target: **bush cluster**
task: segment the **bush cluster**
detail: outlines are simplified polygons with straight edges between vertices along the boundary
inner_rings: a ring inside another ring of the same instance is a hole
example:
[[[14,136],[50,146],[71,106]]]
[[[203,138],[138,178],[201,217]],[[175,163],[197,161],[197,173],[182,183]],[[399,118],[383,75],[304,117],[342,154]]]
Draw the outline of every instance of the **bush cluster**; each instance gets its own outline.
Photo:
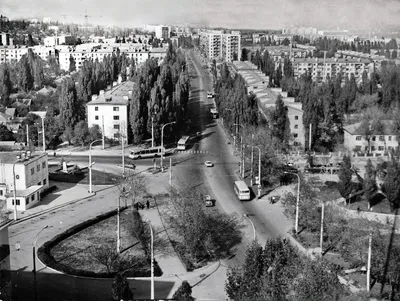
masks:
[[[74,226],[70,228],[46,242],[38,249],[37,254],[38,258],[47,266],[63,273],[76,276],[100,278],[115,278],[116,272],[109,273],[105,272],[97,272],[78,269],[69,266],[59,262],[51,255],[51,250],[62,241],[83,230],[90,226],[91,226],[116,214],[117,214],[117,210],[112,210],[112,211],[99,215],[96,217]],[[150,269],[146,266],[137,270],[127,271],[125,274],[126,277],[150,277]],[[157,262],[154,260],[154,276],[162,276],[162,271]],[[121,211],[125,210],[127,208],[121,208]],[[150,259],[147,260],[150,266]]]

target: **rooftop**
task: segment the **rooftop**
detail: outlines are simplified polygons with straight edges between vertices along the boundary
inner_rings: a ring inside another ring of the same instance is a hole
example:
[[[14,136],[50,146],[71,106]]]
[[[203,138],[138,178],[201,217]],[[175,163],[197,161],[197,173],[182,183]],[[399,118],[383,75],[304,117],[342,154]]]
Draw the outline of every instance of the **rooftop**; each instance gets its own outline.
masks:
[[[17,155],[20,155],[25,152],[16,151],[14,152],[0,152],[0,162],[3,164],[12,164],[15,162],[17,162]],[[18,162],[17,165],[22,164],[26,165],[27,164],[36,160],[42,157],[46,156],[48,155],[40,152],[33,152],[35,153],[31,153],[31,155],[29,159],[22,161]]]
[[[371,135],[395,135],[394,125],[394,121],[392,120],[380,120],[380,121],[383,125],[383,131],[381,132],[375,131],[372,127],[372,131]],[[364,129],[361,127],[362,121],[357,123],[345,126],[343,129],[347,132],[352,135],[364,135],[365,133]],[[370,126],[372,125],[372,121],[369,121]]]
[[[135,83],[131,81],[126,81],[116,86],[100,95],[93,95],[91,100],[87,105],[109,104],[110,105],[127,105],[129,100],[132,96],[131,94]]]

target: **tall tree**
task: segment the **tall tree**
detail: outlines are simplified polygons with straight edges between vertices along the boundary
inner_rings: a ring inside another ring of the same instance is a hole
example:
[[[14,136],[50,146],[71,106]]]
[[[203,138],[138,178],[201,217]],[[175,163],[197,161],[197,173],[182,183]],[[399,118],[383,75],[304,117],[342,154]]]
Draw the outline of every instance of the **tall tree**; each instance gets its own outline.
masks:
[[[392,157],[392,160],[388,163],[386,176],[385,176],[384,180],[383,189],[390,204],[392,210],[399,208],[400,202],[400,165],[394,157]]]
[[[69,61],[69,72],[73,72],[76,71],[76,63],[74,58],[71,54],[70,56]]]
[[[338,173],[339,182],[338,189],[339,187],[339,192],[343,198],[348,198],[352,191],[352,176],[353,172],[351,168],[351,161],[350,157],[345,155],[343,158],[343,160]]]
[[[15,139],[13,132],[9,130],[8,129],[5,125],[1,124],[0,127],[0,141],[14,141]]]
[[[364,200],[368,202],[369,207],[370,209],[371,205],[372,198],[375,193],[377,189],[376,176],[376,171],[370,159],[369,158],[365,167],[365,172],[363,186],[364,184],[364,192],[363,196]]]
[[[272,130],[273,136],[280,140],[280,143],[281,141],[283,147],[286,147],[289,141],[290,130],[289,125],[289,121],[287,113],[287,109],[284,104],[282,96],[279,94],[276,101],[275,105],[275,109],[272,116],[271,124],[273,125]]]
[[[133,294],[129,287],[129,284],[125,276],[124,276],[119,273],[115,276],[115,277],[112,283],[111,290],[111,299],[117,301],[123,300],[125,301],[129,301],[133,300]]]
[[[70,128],[72,132],[74,127],[79,121],[84,119],[84,109],[82,103],[77,99],[77,95],[76,91],[75,84],[72,79],[68,78],[69,79],[64,79],[61,87],[61,91],[59,99],[60,117],[60,121],[61,125],[64,130]]]
[[[23,55],[17,65],[17,71],[18,85],[19,89],[20,89],[26,92],[31,90],[33,87],[34,79],[33,81],[33,76],[31,72],[31,69],[29,64],[27,55]]]
[[[0,104],[6,107],[10,105],[9,97],[11,93],[12,85],[10,74],[9,65],[6,63],[2,63],[4,64],[0,64]]]

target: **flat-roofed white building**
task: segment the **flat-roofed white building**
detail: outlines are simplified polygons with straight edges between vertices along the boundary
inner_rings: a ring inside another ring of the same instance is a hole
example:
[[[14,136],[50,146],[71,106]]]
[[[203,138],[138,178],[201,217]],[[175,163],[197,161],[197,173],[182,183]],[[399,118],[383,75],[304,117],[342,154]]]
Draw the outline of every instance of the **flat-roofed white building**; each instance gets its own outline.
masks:
[[[210,60],[214,59],[218,60],[221,59],[228,62],[236,60],[240,57],[241,51],[241,37],[240,32],[236,31],[232,31],[231,33],[224,33],[221,31],[214,30],[216,31],[210,31],[200,32],[200,49],[206,56]]]
[[[0,152],[0,199],[7,201],[7,209],[12,210],[14,209],[14,201],[16,201],[16,206],[18,211],[25,211],[39,202],[40,202],[40,195],[41,191],[49,186],[48,167],[48,160],[47,153],[40,153],[38,152],[33,153],[28,152]],[[14,184],[13,169],[15,168],[15,187]],[[14,189],[16,193],[16,200],[14,200]]]
[[[91,102],[87,103],[87,113],[88,127],[92,127],[94,125],[98,125],[101,130],[104,131],[105,136],[111,139],[119,139],[122,134],[125,138],[128,133],[128,105],[131,98],[134,84],[132,81],[126,81],[108,91],[100,91],[100,95],[93,95]]]

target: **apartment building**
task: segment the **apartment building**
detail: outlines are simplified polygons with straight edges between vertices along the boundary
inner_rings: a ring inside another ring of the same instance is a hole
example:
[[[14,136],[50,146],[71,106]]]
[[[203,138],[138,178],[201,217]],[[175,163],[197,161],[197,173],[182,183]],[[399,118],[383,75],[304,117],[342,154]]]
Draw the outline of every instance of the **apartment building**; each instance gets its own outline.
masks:
[[[355,152],[360,152],[365,153],[369,152],[373,154],[377,154],[381,155],[388,151],[398,148],[399,144],[396,134],[393,120],[380,120],[384,128],[379,131],[377,131],[372,128],[372,124],[369,125],[371,130],[371,134],[367,138],[365,134],[365,129],[361,128],[364,126],[361,122],[349,125],[343,128],[344,132],[344,145],[348,151]]]
[[[223,60],[228,62],[240,59],[241,50],[241,46],[240,41],[241,37],[240,32],[236,31],[232,31],[231,33],[223,33],[223,31],[208,31],[204,32],[200,32],[200,49],[206,56],[209,59]]]
[[[92,95],[92,101],[87,104],[87,114],[88,126],[98,125],[103,132],[105,136],[111,139],[118,139],[122,135],[126,136],[128,132],[128,105],[129,101],[132,97],[132,92],[134,83],[130,81],[126,81],[112,88],[111,90],[107,91],[102,90],[99,95]]]
[[[233,31],[229,34],[223,34],[222,37],[222,57],[223,57],[225,61],[235,61],[240,60],[241,50],[241,37],[240,32],[236,31],[236,32]]]
[[[49,186],[48,169],[48,160],[47,153],[32,153],[29,151],[24,152],[0,152],[0,200],[6,200],[7,204],[7,209],[12,210],[14,209],[14,202],[16,202],[17,211],[25,211],[39,202],[40,202],[40,192]],[[15,187],[13,172],[15,168]],[[16,201],[14,198],[14,189],[16,196]]]
[[[48,55],[55,55],[55,48],[53,47],[46,47],[39,45],[34,46],[30,47],[26,46],[16,45],[14,46],[0,46],[0,63],[7,62],[17,62],[21,59],[23,55],[27,54],[29,49],[30,49],[36,54],[40,56],[43,60],[47,60]]]
[[[363,59],[340,59],[336,58],[330,59],[310,58],[292,59],[292,64],[294,73],[294,77],[296,78],[307,72],[312,76],[313,81],[320,82],[326,81],[327,77],[334,78],[341,72],[343,77],[350,77],[351,74],[354,74],[357,83],[361,80],[363,72],[366,71],[369,76],[375,69],[375,64],[371,60]]]
[[[0,32],[0,44],[3,46],[9,46],[13,45],[13,39],[11,38],[9,33],[2,32],[1,34]]]
[[[55,36],[45,37],[44,40],[44,46],[49,47],[59,45],[67,45],[72,44],[76,41],[75,37],[71,36],[63,35],[59,35],[61,36]]]
[[[291,136],[290,143],[293,147],[300,148],[304,147],[305,139],[305,133],[303,123],[303,115],[302,104],[293,100],[295,99],[287,96],[287,92],[283,92],[280,88],[268,88],[269,79],[267,75],[266,77],[261,71],[257,70],[257,66],[248,61],[244,62],[236,61],[230,64],[231,70],[241,75],[245,80],[248,92],[255,94],[258,100],[259,108],[265,118],[269,117],[264,113],[264,109],[270,108],[275,106],[276,100],[279,94],[281,95],[285,104],[288,114]]]
[[[165,58],[166,54],[167,48],[155,48],[149,47],[143,44],[120,44],[116,45],[112,45],[104,47],[98,45],[87,47],[66,47],[60,48],[59,54],[59,59],[60,69],[65,70],[69,70],[70,60],[71,55],[74,58],[77,71],[82,67],[84,61],[89,59],[101,61],[107,56],[117,52],[118,48],[121,54],[124,53],[129,58],[135,60],[136,66],[139,66],[145,62],[149,57],[154,57],[160,60],[160,62]]]
[[[167,40],[170,38],[171,32],[171,27],[169,26],[161,25],[157,25],[159,26],[155,26],[155,34],[156,38],[163,40]]]

